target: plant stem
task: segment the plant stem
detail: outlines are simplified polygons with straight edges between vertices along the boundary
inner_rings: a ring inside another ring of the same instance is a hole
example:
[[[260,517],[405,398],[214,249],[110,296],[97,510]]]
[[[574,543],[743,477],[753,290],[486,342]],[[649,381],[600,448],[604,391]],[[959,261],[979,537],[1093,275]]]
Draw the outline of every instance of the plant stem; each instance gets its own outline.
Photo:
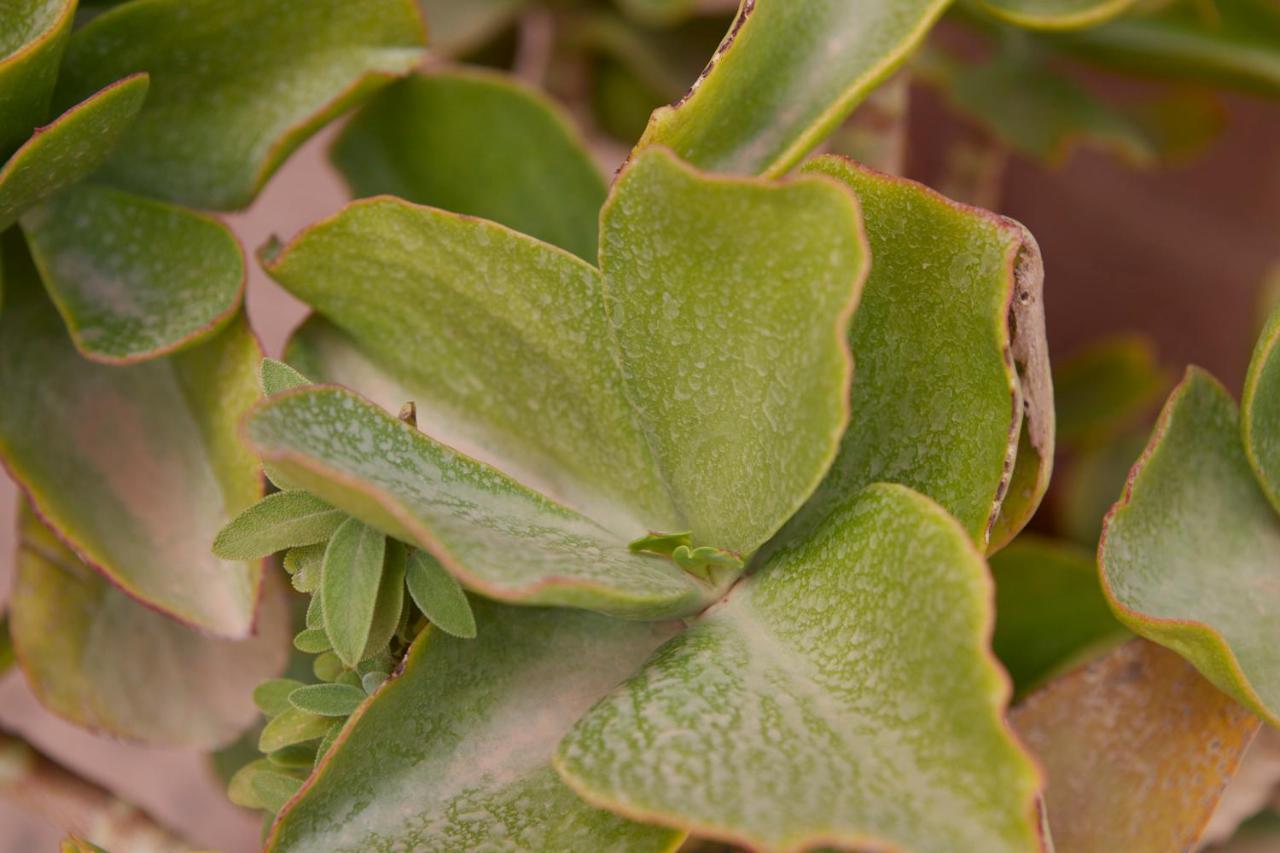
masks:
[[[141,851],[145,853],[168,853],[195,849],[139,808],[123,801],[101,786],[80,776],[43,754],[20,737],[0,729],[0,794],[25,810],[38,814],[66,833],[86,839],[109,850]]]

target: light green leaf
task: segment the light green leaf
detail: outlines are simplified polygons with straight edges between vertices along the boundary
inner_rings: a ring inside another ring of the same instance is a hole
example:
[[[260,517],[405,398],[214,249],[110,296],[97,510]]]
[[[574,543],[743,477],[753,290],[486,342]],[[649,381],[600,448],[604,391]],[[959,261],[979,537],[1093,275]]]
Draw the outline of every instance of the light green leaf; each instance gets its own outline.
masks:
[[[1246,454],[1259,483],[1276,510],[1280,513],[1280,345],[1280,305],[1271,314],[1256,345],[1247,374],[1242,400],[1242,433]]]
[[[310,593],[319,589],[324,554],[327,543],[313,545],[290,549],[285,555],[283,562],[286,569],[291,576],[291,583],[298,592]]]
[[[820,846],[905,849],[1026,850],[1037,848],[1037,770],[1010,735],[1002,717],[1009,687],[985,644],[992,616],[986,566],[963,530],[938,505],[900,485],[872,486],[832,512],[811,537],[776,555],[729,596],[656,653],[642,671],[592,708],[564,739],[553,763],[568,785],[593,805],[754,849],[797,850]]]
[[[247,422],[246,437],[263,456],[307,489],[388,535],[428,550],[465,584],[490,596],[532,603],[550,603],[586,607],[633,618],[662,618],[696,611],[710,601],[710,593],[668,561],[629,553],[625,540],[588,519],[514,483],[495,470],[450,450],[345,390],[327,388],[300,388],[268,399]],[[326,622],[335,603],[325,591]]]
[[[77,100],[124,74],[147,70],[156,85],[142,112],[104,168],[100,178],[127,190],[201,208],[228,209],[245,206],[287,156],[317,129],[415,65],[421,57],[422,27],[412,0],[367,0],[356,5],[346,0],[151,0],[116,6],[73,33],[56,91],[59,103]]]
[[[322,596],[318,589],[311,597],[306,610],[305,619],[306,628],[311,629],[323,629],[324,625],[322,606]]]
[[[1053,30],[1067,30],[1096,26],[1123,14],[1135,5],[1136,0],[979,0],[980,7],[986,12],[1007,22],[1032,29]]]
[[[1095,447],[1106,443],[1127,427],[1131,426],[1150,410],[1169,384],[1169,378],[1158,362],[1154,341],[1143,335],[1119,335],[1096,341],[1059,364],[1054,371],[1054,379],[1058,440],[1065,445]]]
[[[1201,849],[1198,841],[1226,785],[1258,728],[1258,720],[1199,676],[1194,669],[1176,655],[1143,640],[1133,640],[1101,658],[1055,679],[1014,709],[1010,717],[1018,734],[1046,771],[1045,813],[1057,853],[1096,853],[1100,851],[1164,851]]]
[[[842,181],[855,190],[863,207],[874,262],[849,335],[857,372],[850,398],[850,423],[836,460],[818,491],[793,520],[779,542],[805,538],[833,507],[872,482],[899,482],[924,493],[950,511],[978,544],[1003,545],[1030,517],[1047,487],[1053,452],[1053,413],[1041,301],[1039,251],[1026,229],[1011,220],[952,202],[917,184],[872,171],[843,158],[823,156],[806,168]],[[1031,470],[1020,488],[1009,487],[1015,458]],[[992,535],[1002,507],[1011,520]]]
[[[1259,487],[1242,448],[1236,406],[1226,391],[1205,372],[1192,367],[1165,406],[1147,449],[1131,475],[1124,495],[1107,519],[1099,550],[1103,587],[1118,618],[1134,631],[1183,655],[1215,685],[1274,725],[1280,723],[1280,671],[1277,667],[1280,638],[1280,599],[1274,593],[1280,568],[1280,519]]]
[[[104,187],[81,184],[26,212],[20,220],[42,279],[63,316],[78,349],[89,359],[110,363],[128,363],[168,353],[206,337],[228,322],[238,308],[246,281],[243,254],[235,237],[223,223],[209,216]]]
[[[242,512],[219,532],[213,543],[213,553],[228,560],[261,558],[282,550],[327,542],[347,517],[345,513],[303,491],[281,491],[267,496]]]
[[[260,369],[260,383],[264,394],[268,396],[293,388],[312,384],[304,375],[289,365],[271,358],[263,358]]]
[[[291,693],[288,700],[294,707],[301,711],[321,716],[336,717],[345,717],[353,713],[367,696],[362,689],[342,684],[318,684],[301,687]]]
[[[1019,695],[1036,686],[1048,677],[1120,643],[1130,635],[1113,616],[1100,587],[1094,553],[1069,543],[1024,534],[989,561],[996,586],[996,622],[991,646],[1008,671]]]
[[[481,627],[475,640],[457,639],[429,628],[413,644],[400,675],[386,684],[347,724],[334,749],[322,761],[299,798],[278,820],[266,845],[271,851],[396,848],[459,851],[486,849],[593,851],[673,851],[682,835],[633,823],[587,806],[559,781],[549,764],[557,740],[592,703],[636,667],[672,632],[672,626],[618,621],[582,612],[506,607],[478,599],[475,612]],[[377,797],[365,793],[376,778]]]
[[[277,280],[343,328],[344,338],[302,348],[328,354],[297,362],[313,375],[366,389],[356,378],[381,372],[370,393],[379,404],[390,390],[417,402],[420,425],[433,437],[496,465],[512,477],[633,538],[647,530],[692,530],[693,543],[745,553],[758,547],[807,498],[831,460],[847,415],[841,398],[851,375],[843,338],[867,263],[856,205],[849,194],[825,179],[812,177],[781,184],[711,178],[687,169],[663,150],[638,152],[618,180],[602,214],[602,273],[568,255],[493,225],[387,200],[359,203],[303,234],[267,267]],[[359,348],[350,368],[340,353]]]
[[[488,219],[565,249],[591,262],[596,257],[599,210],[606,197],[606,186],[581,137],[559,107],[542,94],[517,83],[514,78],[478,70],[439,70],[410,77],[379,94],[352,119],[332,148],[332,159],[357,197],[389,193],[413,202]]]
[[[232,778],[228,787],[228,798],[234,803],[246,808],[277,811],[292,794],[283,794],[287,790],[296,791],[303,781],[264,758],[251,762],[238,770]]]
[[[278,678],[263,682],[254,688],[253,695],[254,703],[267,718],[276,716],[291,706],[289,695],[295,690],[304,686],[302,682],[288,678]]]
[[[73,22],[76,5],[75,0],[10,0],[0,6],[0,159],[6,157],[46,118],[61,59]]]
[[[900,0],[894,3],[841,0],[757,0],[746,2],[709,67],[681,102],[655,111],[639,145],[665,145],[695,165],[716,171],[781,175],[791,168],[903,62],[949,4],[948,0]]]
[[[316,657],[313,663],[313,672],[317,679],[327,682],[334,682],[346,671],[340,659],[331,651],[325,651]]]
[[[406,579],[408,591],[420,611],[441,630],[456,637],[473,638],[476,634],[476,624],[470,605],[458,581],[434,558],[424,551],[415,549],[408,557]]]
[[[326,633],[335,651],[347,666],[353,666],[363,658],[372,626],[387,553],[387,541],[382,532],[368,526],[353,518],[348,518],[338,527],[326,549],[322,571],[321,598]]]
[[[42,291],[17,233],[11,231],[5,240],[6,304],[0,320],[0,396],[22,404],[0,406],[0,455],[41,516],[86,560],[126,593],[178,619],[218,635],[239,639],[250,634],[261,574],[260,565],[215,559],[208,548],[216,533],[236,513],[262,496],[258,464],[237,436],[238,421],[258,396],[254,374],[261,351],[241,317],[202,344],[168,357],[125,367],[109,367],[86,361],[74,349],[59,318]]]
[[[340,725],[340,721],[327,717],[307,713],[291,706],[269,721],[260,735],[259,749],[266,754],[294,744],[317,740],[325,736],[332,727]]]
[[[319,628],[307,628],[295,635],[293,642],[294,647],[299,651],[310,654],[316,654],[331,651],[332,645],[326,630]]]
[[[68,110],[25,142],[0,168],[0,232],[14,223],[23,212],[41,200],[78,181],[96,169],[115,147],[123,134],[136,117],[148,92],[148,75],[140,72],[109,84],[96,93],[86,93],[86,98]]]
[[[432,53],[448,57],[457,57],[478,47],[513,21],[527,0],[467,0],[463,3],[456,0],[417,0],[429,25],[429,45]]]
[[[1229,87],[1275,96],[1280,93],[1280,11],[1271,0],[1215,0],[1211,5],[1190,0],[1174,0],[1170,2],[1150,4],[1150,9],[1100,26],[1053,38],[1054,45],[1098,64],[1147,76],[1158,76]]]
[[[24,507],[11,608],[12,635],[22,669],[33,692],[46,708],[78,725],[154,745],[210,749],[230,742],[258,716],[248,697],[255,684],[280,672],[286,663],[288,608],[278,584],[267,584],[257,615],[255,636],[238,642],[210,637],[135,602],[84,564]]]

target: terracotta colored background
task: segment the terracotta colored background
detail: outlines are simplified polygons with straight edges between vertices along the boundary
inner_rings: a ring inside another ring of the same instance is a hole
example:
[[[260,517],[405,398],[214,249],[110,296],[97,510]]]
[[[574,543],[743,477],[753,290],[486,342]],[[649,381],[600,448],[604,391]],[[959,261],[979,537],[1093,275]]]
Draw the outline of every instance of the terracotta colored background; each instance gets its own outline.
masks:
[[[1077,154],[1061,169],[1050,173],[1015,158],[1008,171],[1001,210],[1027,224],[1041,244],[1047,272],[1046,297],[1051,351],[1058,356],[1111,331],[1142,329],[1157,338],[1164,360],[1175,369],[1193,361],[1209,369],[1233,388],[1239,386],[1254,337],[1257,289],[1268,266],[1280,260],[1280,112],[1273,103],[1233,98],[1228,131],[1207,155],[1186,168],[1144,174],[1092,153]],[[230,852],[255,848],[259,821],[229,805],[198,757],[129,746],[86,734],[40,711],[16,671],[0,679],[0,724],[19,731],[48,752],[91,777],[105,782],[201,844]],[[342,205],[345,190],[324,162],[325,135],[311,143],[285,167],[250,211],[229,218],[248,250],[258,247],[273,232],[286,236]],[[910,175],[932,183],[940,173],[946,142],[957,126],[930,94],[913,94]],[[268,352],[274,355],[303,310],[251,265],[248,310]],[[51,850],[58,833],[0,801],[0,850]],[[13,486],[0,479],[0,589],[7,590],[12,564]]]

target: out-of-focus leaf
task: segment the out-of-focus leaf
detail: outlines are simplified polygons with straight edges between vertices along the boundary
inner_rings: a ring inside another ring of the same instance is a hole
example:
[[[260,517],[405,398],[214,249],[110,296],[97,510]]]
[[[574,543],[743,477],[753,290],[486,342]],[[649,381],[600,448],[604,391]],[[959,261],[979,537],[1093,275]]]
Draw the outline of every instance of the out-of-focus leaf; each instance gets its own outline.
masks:
[[[260,383],[264,394],[268,396],[293,388],[312,384],[308,378],[288,364],[266,357],[262,362],[260,370]]]
[[[0,676],[10,669],[15,662],[9,614],[4,612],[0,617]]]
[[[0,168],[0,232],[17,221],[21,214],[36,203],[86,176],[98,167],[114,148],[141,108],[148,91],[148,76],[144,73],[130,76],[110,84],[69,109],[26,141]]]
[[[275,765],[265,759],[260,759],[243,766],[232,778],[228,787],[228,797],[234,803],[250,809],[264,809],[271,812],[278,811],[301,786],[303,780],[295,773]]]
[[[333,726],[340,725],[340,721],[327,717],[306,713],[291,706],[269,721],[263,730],[259,740],[259,749],[266,754],[294,744],[318,740],[325,736]]]
[[[1099,541],[1105,516],[1125,487],[1130,470],[1142,454],[1146,443],[1146,434],[1139,432],[1124,435],[1100,447],[1083,450],[1075,454],[1070,463],[1056,480],[1057,493],[1053,503],[1058,529],[1066,537],[1080,545],[1093,549]]]
[[[1073,447],[1097,447],[1115,438],[1122,430],[1133,425],[1150,410],[1169,385],[1168,375],[1158,363],[1154,341],[1143,335],[1119,335],[1094,342],[1057,365],[1054,371],[1055,406],[1057,417],[1057,438],[1062,444]]]
[[[98,16],[71,36],[55,96],[59,103],[73,102],[127,73],[148,71],[153,83],[151,95],[120,146],[107,161],[100,178],[127,190],[201,208],[229,209],[245,206],[288,155],[317,129],[415,65],[422,55],[423,29],[413,0],[367,0],[358,4],[343,0],[151,0],[143,3],[125,3]]]
[[[268,265],[271,275],[343,329],[343,339],[326,344],[330,357],[299,363],[310,374],[364,390],[385,406],[387,391],[417,402],[420,427],[434,438],[493,463],[514,478],[634,538],[648,531],[693,530],[693,543],[746,553],[758,547],[810,494],[831,461],[844,425],[850,367],[843,338],[868,260],[852,194],[815,176],[777,185],[705,176],[655,149],[638,153],[618,179],[602,213],[602,270],[500,227],[388,200],[359,203],[306,232]]]
[[[1093,553],[1068,543],[1024,534],[991,559],[991,570],[996,586],[996,622],[992,642],[994,651],[1009,672],[1019,695],[1034,687],[1050,675],[1122,641],[1129,633],[1113,616],[1100,587]]]
[[[213,553],[228,560],[261,558],[282,550],[327,542],[347,518],[346,514],[303,491],[282,491],[267,496],[241,513],[219,532],[213,543]]]
[[[259,452],[292,480],[384,533],[428,550],[466,584],[496,598],[584,607],[631,618],[660,618],[693,612],[710,602],[711,591],[664,559],[629,553],[623,537],[514,483],[497,471],[449,449],[348,392],[330,388],[300,388],[268,399],[247,422],[247,437]],[[332,604],[325,593],[326,621]]]
[[[1151,100],[1130,105],[1109,103],[1050,65],[1044,55],[1035,54],[1022,44],[1017,50],[1006,50],[987,62],[967,63],[936,54],[919,66],[920,77],[940,87],[953,107],[970,116],[1000,141],[1027,156],[1055,166],[1061,164],[1075,146],[1085,144],[1102,148],[1137,166],[1152,166],[1159,162],[1184,158],[1199,151],[1224,127],[1222,108],[1208,95],[1198,90],[1179,90]]]
[[[1227,86],[1268,95],[1280,95],[1280,9],[1271,0],[1216,0],[1212,3],[1201,3],[1194,0],[1175,0],[1152,4],[1147,12],[1124,17],[1106,24],[1053,38],[1054,45],[1098,64],[1143,75],[1167,77],[1220,86]]]
[[[75,0],[9,0],[0,6],[0,159],[4,158],[26,138],[46,118],[61,59],[72,24],[76,6]]]
[[[599,211],[606,195],[606,186],[580,137],[558,106],[542,95],[500,74],[471,70],[441,70],[403,80],[378,95],[355,116],[335,143],[331,155],[357,198],[386,193],[414,202],[491,220],[595,261]]]
[[[1047,772],[1046,811],[1055,850],[1061,853],[1090,853],[1101,850],[1191,850],[1194,846],[1258,726],[1258,720],[1202,678],[1190,665],[1168,650],[1139,639],[1123,645],[1105,657],[1054,680],[1013,710],[1011,717],[1017,732]]]
[[[248,697],[255,684],[280,672],[286,663],[288,608],[278,583],[266,584],[256,621],[256,636],[240,641],[212,638],[135,602],[81,562],[29,511],[24,508],[11,611],[13,637],[20,663],[33,692],[48,709],[80,726],[155,745],[212,748],[232,741],[258,714]]]
[[[264,715],[269,718],[276,716],[291,706],[289,698],[293,691],[304,686],[302,682],[289,678],[278,678],[263,682],[256,687],[253,692],[253,699],[255,704]]]
[[[902,486],[879,483],[835,509],[812,535],[777,555],[653,656],[642,671],[589,710],[562,741],[554,762],[563,779],[588,802],[628,815],[756,849],[798,850],[821,846],[915,849],[1029,850],[1037,845],[1037,770],[1014,742],[1002,718],[1009,687],[986,646],[991,592],[985,564],[962,528],[936,504]],[[903,630],[907,623],[928,629]]]
[[[788,526],[787,536],[802,538],[835,506],[873,481],[896,481],[927,494],[959,519],[974,541],[985,546],[1004,500],[1016,518],[1001,535],[1006,542],[1034,511],[1047,485],[1053,450],[1053,413],[1042,317],[1038,249],[1028,233],[1014,221],[954,203],[915,183],[873,172],[842,158],[824,156],[806,168],[850,185],[861,199],[874,262],[849,335],[857,374],[851,390],[851,418],[839,455],[819,490]],[[1028,433],[1028,449],[1018,455],[1031,460],[1034,472],[1024,490],[1005,494],[1018,447],[1020,428]],[[1010,312],[1016,314],[1016,332],[1010,328]],[[1024,410],[1033,421],[1023,427]]]
[[[238,308],[245,284],[244,258],[237,239],[225,225],[212,217],[105,187],[82,184],[68,189],[27,212],[20,220],[42,279],[63,316],[77,348],[89,359],[110,363],[128,363],[165,354],[207,337],[230,320]]]
[[[456,57],[475,48],[513,21],[526,3],[525,0],[435,0],[418,0],[429,28],[429,47],[433,53],[449,57]]]
[[[647,25],[659,27],[673,25],[686,19],[697,10],[699,0],[617,0],[618,4],[631,16]]]
[[[692,164],[715,171],[777,175],[785,173],[851,112],[862,99],[902,63],[949,4],[947,0],[903,0],[893,3],[840,0],[756,0],[744,3],[709,68],[680,103],[656,110],[639,145],[665,145]]]
[[[1099,25],[1126,12],[1135,4],[1136,0],[978,0],[978,4],[985,11],[1010,23],[1033,29],[1050,30],[1072,30]]]
[[[424,551],[415,550],[409,555],[406,572],[407,588],[414,602],[426,617],[441,630],[456,637],[473,638],[476,634],[476,624],[469,602],[457,581],[437,560]]]
[[[1222,851],[1221,845],[1249,823],[1252,817],[1267,813],[1280,787],[1280,730],[1264,725],[1247,748],[1242,759],[1222,793],[1212,817],[1200,839],[1201,849],[1214,844],[1211,849]]]
[[[633,823],[585,804],[560,782],[549,763],[558,739],[592,703],[643,662],[646,656],[673,632],[672,626],[618,621],[574,611],[506,607],[477,599],[478,638],[458,639],[428,628],[414,643],[400,673],[354,715],[299,797],[277,820],[266,847],[271,851],[429,847],[443,851],[507,848],[534,850],[672,851],[682,839],[679,833]],[[372,780],[377,780],[378,797],[366,795]]]
[[[1099,551],[1103,586],[1118,617],[1133,631],[1184,655],[1215,685],[1273,724],[1280,722],[1280,672],[1276,665],[1280,641],[1280,598],[1275,594],[1280,566],[1280,519],[1257,484],[1242,447],[1236,406],[1226,391],[1205,372],[1192,367],[1167,403],[1143,457],[1135,467],[1124,494],[1107,519]]]
[[[79,556],[131,596],[178,619],[223,637],[241,638],[250,634],[261,574],[260,564],[223,561],[210,554],[210,542],[232,515],[261,497],[258,463],[236,435],[238,421],[258,397],[255,369],[261,352],[242,318],[204,342],[168,357],[125,367],[97,365],[80,357],[39,284],[18,235],[11,231],[5,242],[6,305],[0,319],[0,396],[21,404],[0,406],[0,455],[37,510]]]
[[[1276,510],[1280,513],[1280,344],[1280,307],[1276,307],[1272,313],[1256,345],[1249,368],[1242,397],[1242,432],[1246,454],[1259,483]]]
[[[289,694],[289,701],[296,709],[316,715],[344,717],[353,713],[365,698],[365,694],[361,689],[341,684],[319,684],[301,687]]]

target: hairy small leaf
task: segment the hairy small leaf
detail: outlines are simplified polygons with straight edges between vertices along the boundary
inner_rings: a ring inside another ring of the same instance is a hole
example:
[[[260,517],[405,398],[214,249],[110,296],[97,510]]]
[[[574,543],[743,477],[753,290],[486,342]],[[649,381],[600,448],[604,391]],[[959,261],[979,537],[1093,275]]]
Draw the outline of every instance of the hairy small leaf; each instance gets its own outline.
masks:
[[[353,713],[365,698],[365,694],[362,689],[342,684],[319,684],[301,687],[292,692],[287,699],[294,707],[301,711],[321,716],[334,717],[345,717]]]
[[[387,541],[383,533],[349,517],[335,532],[326,549],[322,573],[321,589],[325,631],[336,653],[347,666],[353,666],[362,659],[373,625],[387,551]]]
[[[457,637],[472,638],[476,636],[476,625],[469,602],[458,581],[442,567],[437,560],[424,551],[416,549],[409,554],[406,570],[406,580],[408,591],[419,610],[442,631]]]
[[[251,559],[263,557],[279,551],[327,542],[348,517],[344,513],[304,491],[281,491],[267,496],[241,513],[220,531],[213,544],[213,553],[225,559]]]

